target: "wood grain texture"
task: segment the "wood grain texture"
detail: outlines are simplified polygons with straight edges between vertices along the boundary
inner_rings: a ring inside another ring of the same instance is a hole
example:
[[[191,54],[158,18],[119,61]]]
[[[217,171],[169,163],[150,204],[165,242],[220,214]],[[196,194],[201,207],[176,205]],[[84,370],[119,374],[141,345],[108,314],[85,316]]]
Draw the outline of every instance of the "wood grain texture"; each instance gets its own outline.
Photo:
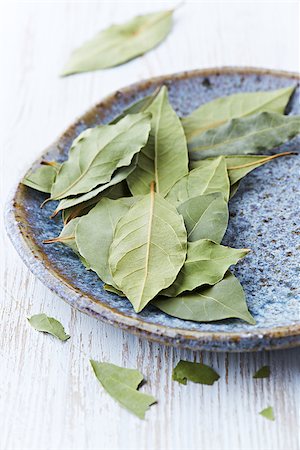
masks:
[[[1,219],[0,288],[1,295],[0,322],[0,450],[154,449],[223,450],[299,450],[299,410],[300,398],[299,365],[300,349],[254,354],[219,354],[182,351],[147,342],[75,311],[44,287],[25,267],[5,235]],[[2,210],[9,191],[40,152],[76,117],[104,96],[122,86],[151,76],[196,68],[226,65],[249,65],[299,71],[299,2],[189,2],[176,13],[174,30],[168,39],[154,51],[123,66],[110,70],[60,79],[58,75],[71,50],[104,26],[154,9],[150,2],[112,2],[61,2],[3,3],[0,10],[0,56],[1,190],[0,197]],[[160,402],[148,411],[146,421],[141,421],[120,408],[100,387],[89,365],[89,358],[140,369],[149,382],[141,389],[154,395]],[[191,384],[184,386],[171,381],[171,370],[180,358],[201,361],[211,365],[221,374],[221,379],[211,387]],[[34,331],[27,323],[26,316],[42,312],[60,319],[71,339],[63,344],[49,336]],[[271,379],[253,380],[252,375],[262,364],[271,364]],[[276,422],[270,422],[258,415],[258,411],[270,405],[274,407]],[[176,2],[154,2],[158,9],[169,6]]]

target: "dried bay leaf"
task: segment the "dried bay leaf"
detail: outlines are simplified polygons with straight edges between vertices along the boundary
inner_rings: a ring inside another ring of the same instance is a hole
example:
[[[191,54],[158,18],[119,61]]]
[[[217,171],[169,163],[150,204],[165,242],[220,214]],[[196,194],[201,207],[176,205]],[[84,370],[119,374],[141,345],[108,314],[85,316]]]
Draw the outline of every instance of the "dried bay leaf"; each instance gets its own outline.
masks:
[[[267,419],[273,421],[275,421],[275,418],[273,408],[270,406],[262,410],[259,414],[266,418]]]
[[[176,366],[173,370],[172,377],[173,380],[185,385],[187,384],[187,380],[197,383],[208,385],[212,385],[221,377],[212,368],[204,364],[195,362],[180,360]]]
[[[262,378],[268,378],[270,375],[270,366],[269,366],[265,365],[267,366],[262,366],[253,376],[253,378],[257,379]]]
[[[176,205],[196,196],[218,192],[221,192],[226,201],[228,200],[229,196],[230,185],[225,158],[222,156],[214,159],[199,161],[198,166],[177,182],[172,188],[166,197],[166,199]]]
[[[142,374],[138,371],[134,369],[129,369],[120,367],[113,364],[94,361],[95,360],[90,360],[91,365],[95,375],[100,383],[110,396],[116,400],[122,406],[138,417],[144,420],[146,412],[152,404],[156,403],[156,399],[152,396],[138,391],[137,389],[143,380]]]
[[[61,243],[67,246],[72,249],[75,253],[79,255],[78,247],[77,247],[75,239],[75,229],[80,219],[81,218],[73,218],[69,223],[64,226],[59,236],[58,236],[54,238],[45,240],[44,243],[45,244],[57,243]]]
[[[188,155],[186,141],[183,129],[179,119],[169,102],[167,89],[164,85],[151,104],[146,110],[152,115],[150,136],[147,143],[142,149],[139,155],[137,167],[129,176],[127,179],[128,186],[133,195],[142,195],[148,193],[150,184],[154,179],[155,183],[155,190],[163,196],[165,196],[176,182],[188,173]]]
[[[104,284],[103,287],[107,292],[113,293],[120,296],[121,297],[125,297],[125,296],[121,291],[114,287],[108,284]]]
[[[237,191],[239,186],[239,180],[240,180],[253,170],[270,161],[279,157],[294,155],[296,153],[290,152],[284,152],[279,154],[269,155],[228,155],[224,157],[227,167],[230,184],[230,194],[229,198],[233,197]],[[207,158],[209,159],[195,161],[191,161],[190,164],[191,169],[195,169],[202,166],[204,162],[205,164],[216,159],[214,158]]]
[[[135,155],[130,165],[119,169],[114,173],[110,181],[97,187],[86,193],[82,195],[76,197],[66,198],[62,199],[53,214],[56,215],[60,211],[65,209],[72,208],[80,204],[84,204],[84,208],[90,205],[96,204],[100,199],[102,195],[109,194],[107,189],[120,183],[126,179],[131,172],[135,169],[137,162],[137,155]],[[122,187],[122,195],[124,191]]]
[[[50,193],[57,174],[57,168],[51,165],[43,165],[39,167],[34,171],[28,174],[23,178],[22,183],[27,186],[44,193]]]
[[[166,38],[172,27],[172,20],[173,10],[167,10],[134,17],[130,21],[117,25],[113,25],[102,31],[93,38],[72,53],[70,58],[63,70],[62,76],[83,72],[91,71],[113,67],[124,63],[136,57],[141,55],[155,47]]]
[[[60,243],[72,249],[74,253],[78,256],[83,265],[88,269],[90,269],[90,266],[86,259],[81,255],[78,249],[75,238],[75,230],[79,222],[80,218],[79,217],[71,220],[64,226],[59,236],[51,239],[46,240],[42,243],[47,244]]]
[[[226,162],[231,186],[235,184],[253,170],[277,158],[285,156],[293,155],[293,152],[285,152],[280,154],[270,155],[242,155],[226,156]]]
[[[269,150],[286,142],[300,133],[300,116],[286,116],[275,113],[262,112],[258,114],[243,118],[234,119],[216,128],[207,131],[189,141],[189,154],[191,160],[195,160],[222,155],[248,154],[259,153],[260,151]]]
[[[45,332],[50,334],[54,336],[63,341],[69,340],[70,336],[66,334],[64,328],[61,323],[57,320],[42,313],[40,314],[34,315],[27,319],[31,326],[38,331]]]
[[[235,264],[250,251],[247,249],[235,249],[217,244],[215,242],[205,239],[188,243],[187,258],[174,283],[168,288],[159,293],[162,295],[170,297],[175,297],[185,291],[191,291],[203,285],[213,285],[222,280],[226,272],[230,266]]]
[[[172,298],[158,297],[151,303],[164,312],[170,315],[181,319],[199,322],[208,322],[231,318],[239,318],[251,324],[255,324],[255,320],[248,311],[243,289],[237,278],[232,274],[229,271],[222,280],[211,287],[205,287],[187,294],[183,294]]]
[[[86,193],[91,190],[100,185],[110,181],[113,174],[118,168],[125,166],[129,166],[135,154],[137,154],[147,141],[150,129],[150,114],[144,113],[139,113],[126,116],[115,125],[105,125],[86,130],[75,139],[69,152],[69,157],[67,161],[63,163],[57,175],[55,182],[52,187],[51,196],[52,200],[58,200],[75,195]]]
[[[114,185],[108,188],[89,200],[80,203],[71,207],[62,210],[62,213],[64,224],[68,223],[71,220],[76,217],[79,217],[88,213],[102,198],[117,199],[124,197],[130,197],[131,195],[126,182],[124,181]]]
[[[237,193],[240,183],[240,181],[237,182],[232,185],[231,184],[230,193],[230,199]]]
[[[94,205],[93,203],[90,207],[89,202],[88,201],[86,206],[85,203],[82,203],[73,207],[71,207],[67,209],[63,209],[62,212],[62,218],[64,225],[67,225],[70,221],[83,215],[87,214]]]
[[[150,194],[146,195],[134,205],[130,209],[120,220],[116,227],[114,238],[110,249],[109,262],[111,273],[117,288],[121,290],[131,302],[136,312],[141,311],[154,296],[163,289],[173,283],[186,258],[187,241],[186,232],[183,220],[174,207],[162,197],[154,191],[154,186],[152,182]]]
[[[235,118],[240,118],[266,111],[283,114],[291,96],[296,86],[288,87],[273,91],[264,91],[240,93],[218,98],[201,106],[186,117],[182,119],[182,122],[188,142],[208,129],[215,128]]]
[[[88,262],[92,270],[94,270],[102,281],[117,288],[110,272],[108,263],[109,249],[112,242],[115,229],[117,222],[127,213],[129,209],[139,198],[134,197],[122,198],[116,200],[112,200],[104,197],[88,214],[80,218],[75,231],[76,244],[80,253]]]
[[[119,120],[123,118],[128,114],[135,114],[140,112],[144,112],[151,104],[156,97],[160,90],[158,87],[151,95],[146,96],[136,101],[131,104],[126,108],[110,122],[110,124],[114,124],[118,122]]]
[[[183,217],[187,232],[187,237],[189,242],[197,241],[201,239],[209,239],[219,243],[221,242],[226,231],[229,217],[228,205],[220,192],[193,197],[189,199],[177,206],[177,210]]]

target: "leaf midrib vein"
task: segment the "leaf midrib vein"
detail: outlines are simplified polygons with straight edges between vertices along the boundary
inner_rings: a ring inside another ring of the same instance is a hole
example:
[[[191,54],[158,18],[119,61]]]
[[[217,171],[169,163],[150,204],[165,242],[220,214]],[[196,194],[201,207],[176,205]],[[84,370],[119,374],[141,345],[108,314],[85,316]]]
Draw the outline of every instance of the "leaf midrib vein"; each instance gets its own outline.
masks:
[[[154,189],[150,189],[150,203],[149,220],[147,236],[147,243],[146,248],[145,263],[144,278],[141,287],[140,296],[138,302],[140,307],[142,299],[148,275],[149,265],[150,245],[151,241],[152,225],[153,221],[154,205],[154,200],[155,196]]]

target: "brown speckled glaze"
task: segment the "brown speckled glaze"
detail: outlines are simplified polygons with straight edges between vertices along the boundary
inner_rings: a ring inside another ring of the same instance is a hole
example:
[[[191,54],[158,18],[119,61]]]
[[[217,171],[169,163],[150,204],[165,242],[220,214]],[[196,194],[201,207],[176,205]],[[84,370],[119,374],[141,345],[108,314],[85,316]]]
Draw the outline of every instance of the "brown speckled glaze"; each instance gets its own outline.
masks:
[[[166,344],[198,350],[202,349],[214,351],[249,351],[292,347],[300,344],[299,283],[299,273],[295,248],[300,246],[299,213],[299,179],[300,157],[295,157],[278,160],[255,171],[242,182],[238,193],[230,203],[231,221],[223,243],[237,247],[250,246],[252,253],[234,269],[245,289],[249,308],[258,322],[254,327],[239,320],[229,320],[212,323],[200,323],[184,321],[168,316],[149,305],[140,315],[135,314],[128,301],[105,291],[101,282],[93,272],[86,271],[71,250],[60,245],[42,245],[43,240],[57,235],[62,227],[60,217],[49,221],[49,215],[55,206],[49,202],[44,209],[40,209],[40,203],[45,199],[45,195],[19,184],[8,203],[6,211],[6,226],[11,240],[29,269],[49,288],[74,307],[101,320],[143,337]],[[176,111],[183,116],[202,104],[215,98],[237,92],[275,89],[293,84],[298,86],[289,108],[290,114],[299,114],[299,75],[269,70],[242,68],[220,68],[195,71],[160,77],[134,84],[109,96],[81,117],[55,142],[42,155],[30,168],[37,166],[41,159],[64,161],[72,140],[84,129],[100,123],[106,123],[132,102],[150,93],[158,86],[164,84],[168,86],[170,99]],[[279,149],[299,151],[299,137]]]

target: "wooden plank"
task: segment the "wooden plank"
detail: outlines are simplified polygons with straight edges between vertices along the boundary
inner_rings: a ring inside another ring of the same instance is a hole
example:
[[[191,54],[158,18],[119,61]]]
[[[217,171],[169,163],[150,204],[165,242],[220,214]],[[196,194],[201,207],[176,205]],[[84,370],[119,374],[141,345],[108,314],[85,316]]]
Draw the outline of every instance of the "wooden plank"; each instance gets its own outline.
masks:
[[[1,220],[0,288],[1,292],[0,332],[0,448],[4,450],[105,449],[193,449],[216,450],[299,449],[299,387],[298,364],[300,353],[298,349],[259,354],[213,354],[178,350],[153,344],[101,323],[72,309],[49,291],[23,265],[4,233]],[[251,65],[294,70],[299,69],[298,5],[294,3],[190,2],[176,13],[176,21],[172,35],[156,50],[119,68],[61,79],[57,76],[71,50],[104,26],[153,9],[151,2],[43,3],[3,4],[0,11],[0,59],[2,63],[0,84],[2,139],[1,162],[1,209],[9,191],[35,157],[77,116],[108,93],[122,86],[150,76],[202,67],[225,65]],[[148,380],[142,391],[153,393],[159,401],[147,415],[146,421],[141,421],[124,411],[102,390],[90,369],[89,357],[140,369]],[[212,387],[190,384],[183,386],[171,380],[172,369],[180,358],[205,362],[212,365],[221,375],[221,380]],[[61,320],[72,338],[65,344],[35,331],[27,324],[26,316],[42,311]],[[262,364],[270,364],[272,374],[269,380],[253,380],[252,375]],[[274,406],[276,422],[272,423],[259,416],[258,412],[269,404]],[[165,7],[176,2],[156,2],[157,7]]]

